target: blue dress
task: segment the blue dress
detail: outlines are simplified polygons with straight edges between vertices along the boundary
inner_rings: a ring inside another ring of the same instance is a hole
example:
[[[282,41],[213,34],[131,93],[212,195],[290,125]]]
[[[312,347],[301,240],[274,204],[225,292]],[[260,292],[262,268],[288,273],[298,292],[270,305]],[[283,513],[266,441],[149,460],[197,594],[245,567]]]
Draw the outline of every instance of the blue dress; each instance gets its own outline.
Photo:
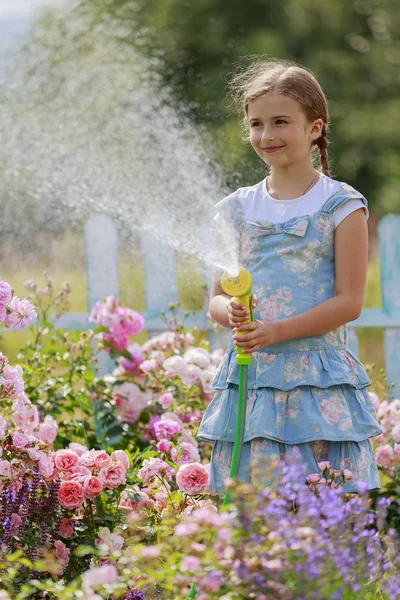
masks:
[[[344,485],[345,492],[357,492],[357,480],[367,481],[370,489],[382,487],[370,438],[382,433],[367,388],[370,382],[364,367],[348,348],[347,326],[343,325],[325,334],[290,340],[264,347],[252,354],[252,363],[248,368],[248,397],[244,443],[239,470],[239,479],[248,482],[259,476],[263,462],[281,457],[296,444],[310,473],[319,473],[318,462],[328,460],[335,469],[350,469],[355,477]],[[282,223],[246,220],[237,193],[229,195],[216,205],[218,216],[235,228],[239,241],[239,264],[249,270],[253,279],[253,291],[258,297],[258,305],[254,312],[255,320],[276,321],[303,313],[335,295],[334,227],[333,211],[352,198],[360,198],[366,207],[367,200],[351,186],[344,184],[314,214],[292,218]],[[225,492],[224,480],[229,476],[236,430],[239,375],[239,367],[236,363],[236,350],[230,337],[229,346],[220,364],[212,384],[215,393],[204,414],[196,437],[214,441],[210,472],[210,491]]]

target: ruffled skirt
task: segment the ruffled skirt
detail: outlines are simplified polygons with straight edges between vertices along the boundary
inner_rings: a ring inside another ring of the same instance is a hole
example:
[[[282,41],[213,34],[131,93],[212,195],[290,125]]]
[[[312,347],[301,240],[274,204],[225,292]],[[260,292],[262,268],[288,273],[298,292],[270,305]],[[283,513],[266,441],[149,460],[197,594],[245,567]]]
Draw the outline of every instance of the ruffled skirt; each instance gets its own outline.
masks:
[[[375,456],[370,438],[383,433],[377,421],[374,407],[366,388],[370,383],[362,365],[350,351],[331,349],[312,349],[308,351],[272,355],[260,353],[253,355],[253,364],[249,367],[248,396],[245,425],[244,443],[238,476],[241,480],[249,482],[257,471],[257,465],[283,455],[296,445],[299,449],[307,468],[307,474],[318,473],[318,462],[328,459],[334,469],[350,469],[353,473],[353,479],[348,481],[343,488],[348,492],[357,492],[357,480],[367,481],[370,489],[381,488]],[[239,368],[235,361],[235,349],[229,349],[218,370],[212,385],[216,391],[204,414],[196,437],[214,441],[210,472],[210,491],[219,493],[225,491],[224,481],[229,475],[236,432],[238,397]]]

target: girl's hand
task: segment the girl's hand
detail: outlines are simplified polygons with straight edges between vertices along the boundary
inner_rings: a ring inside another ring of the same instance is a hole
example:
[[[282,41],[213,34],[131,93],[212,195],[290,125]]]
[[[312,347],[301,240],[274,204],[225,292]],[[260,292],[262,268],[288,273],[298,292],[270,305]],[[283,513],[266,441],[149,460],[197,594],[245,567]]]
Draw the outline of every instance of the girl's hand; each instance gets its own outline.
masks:
[[[237,346],[242,348],[245,353],[250,353],[258,351],[262,347],[271,345],[278,342],[277,330],[276,329],[276,322],[264,322],[259,320],[243,324],[236,328],[235,335],[233,335],[233,343]],[[244,330],[247,333],[236,333]]]
[[[232,298],[227,306],[229,322],[229,326],[232,328],[236,328],[240,326],[243,322],[250,318],[250,314],[245,307],[237,302]],[[252,308],[254,309],[257,305],[258,299],[256,295],[252,295]]]

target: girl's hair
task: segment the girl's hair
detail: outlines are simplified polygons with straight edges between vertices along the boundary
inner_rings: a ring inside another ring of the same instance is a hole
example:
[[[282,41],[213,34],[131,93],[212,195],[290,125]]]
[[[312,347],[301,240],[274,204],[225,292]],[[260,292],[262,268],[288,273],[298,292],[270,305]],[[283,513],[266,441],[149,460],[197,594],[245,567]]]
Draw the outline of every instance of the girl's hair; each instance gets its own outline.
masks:
[[[309,123],[320,117],[323,121],[322,135],[312,143],[312,158],[315,157],[315,148],[319,149],[320,164],[325,175],[330,176],[328,160],[328,142],[327,135],[329,124],[329,117],[326,97],[321,87],[311,71],[291,61],[266,58],[250,57],[250,64],[243,70],[234,74],[229,83],[230,89],[234,97],[239,103],[244,114],[245,139],[249,141],[247,116],[249,103],[262,96],[269,93],[281,94],[291,97],[301,105]]]

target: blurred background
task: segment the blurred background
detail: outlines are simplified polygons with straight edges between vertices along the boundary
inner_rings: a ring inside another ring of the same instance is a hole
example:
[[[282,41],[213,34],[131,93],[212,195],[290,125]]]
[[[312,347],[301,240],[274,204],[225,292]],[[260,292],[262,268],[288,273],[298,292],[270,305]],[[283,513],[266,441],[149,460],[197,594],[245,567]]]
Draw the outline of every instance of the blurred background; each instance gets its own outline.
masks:
[[[83,225],[92,212],[108,212],[119,225],[119,270],[122,301],[140,312],[145,310],[144,277],[140,246],[141,214],[188,215],[188,220],[177,221],[174,246],[178,252],[177,264],[179,296],[185,308],[193,308],[203,301],[202,277],[195,245],[190,253],[182,229],[196,233],[199,214],[238,187],[256,183],[265,176],[264,164],[241,138],[240,117],[227,94],[227,83],[234,70],[253,54],[295,60],[313,71],[327,95],[331,119],[329,153],[332,177],[349,182],[369,200],[370,265],[364,307],[381,307],[381,296],[377,223],[384,214],[400,212],[400,174],[397,163],[400,150],[399,98],[400,86],[400,3],[396,0],[240,0],[74,0],[0,0],[0,204],[0,276],[13,286],[16,293],[24,296],[23,281],[33,278],[44,283],[42,272],[46,269],[59,284],[68,279],[72,287],[73,311],[87,310]],[[382,329],[359,329],[360,357],[364,363],[384,367]],[[0,350],[12,357],[25,334],[6,333],[0,341]]]

